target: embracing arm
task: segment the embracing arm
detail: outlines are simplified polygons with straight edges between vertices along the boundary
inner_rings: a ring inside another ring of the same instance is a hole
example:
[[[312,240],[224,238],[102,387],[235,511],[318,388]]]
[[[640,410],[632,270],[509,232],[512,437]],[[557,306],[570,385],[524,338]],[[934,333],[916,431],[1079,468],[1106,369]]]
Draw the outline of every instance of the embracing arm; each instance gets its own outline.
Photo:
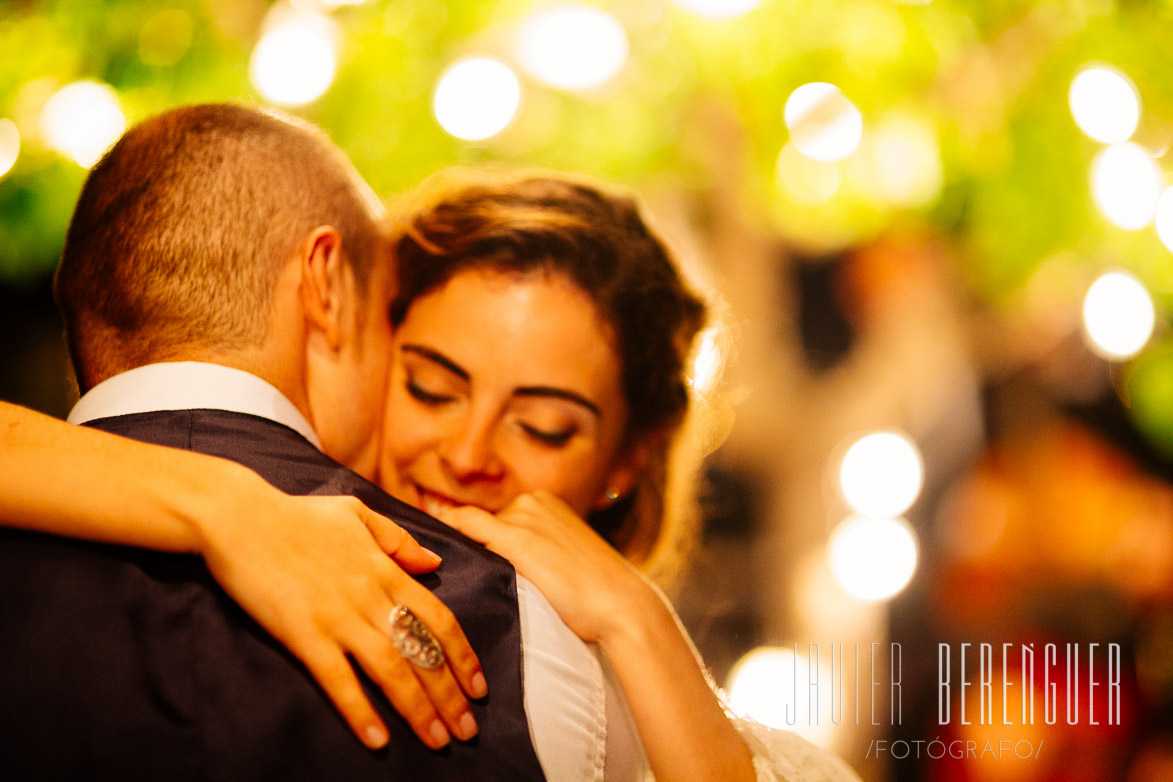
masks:
[[[440,562],[401,528],[351,497],[290,497],[235,462],[186,451],[145,444],[84,427],[79,427],[0,401],[0,525],[70,537],[203,556],[216,580],[237,602],[305,664],[363,742],[374,748],[387,743],[387,730],[367,699],[346,655],[352,656],[380,687],[425,743],[435,748],[447,743],[449,732],[465,740],[476,730],[463,692],[478,698],[486,693],[480,664],[451,613],[408,574],[432,571]],[[422,678],[394,649],[387,636],[387,618],[393,603],[409,604],[433,631],[446,651],[449,665]]]
[[[243,498],[260,491],[259,476],[230,461],[140,443],[84,427],[76,427],[16,405],[0,402],[0,472],[5,478],[0,495],[0,517],[4,525],[63,536],[180,553],[201,553],[206,542],[198,520],[212,516],[225,494]],[[151,480],[137,480],[149,474]]]
[[[655,587],[645,583],[642,590],[630,581],[628,612],[617,613],[612,630],[598,640],[611,663],[625,694],[656,778],[665,780],[690,779],[755,780],[751,754],[727,716],[703,672],[701,661],[673,610]]]
[[[598,643],[609,659],[622,688],[656,779],[754,781],[753,757],[708,682],[694,648],[664,596],[562,502],[546,492],[521,496],[496,517],[472,507],[458,508],[446,513],[441,519],[510,560],[520,572],[539,587],[569,627],[585,641]]]
[[[707,678],[701,660],[665,596],[557,497],[543,492],[521,496],[495,516],[470,506],[445,512],[442,520],[505,557],[542,591],[569,627],[585,641],[598,643],[605,653],[622,688],[655,777],[660,780],[791,782],[859,782],[859,778],[844,762],[793,734],[769,729],[746,720],[729,718]]]

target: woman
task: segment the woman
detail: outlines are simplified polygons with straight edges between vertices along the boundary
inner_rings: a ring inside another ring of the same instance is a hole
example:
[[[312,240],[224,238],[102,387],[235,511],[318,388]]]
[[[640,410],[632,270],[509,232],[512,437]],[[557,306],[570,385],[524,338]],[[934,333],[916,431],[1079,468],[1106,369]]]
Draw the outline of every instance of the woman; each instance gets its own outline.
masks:
[[[684,360],[704,317],[704,306],[685,288],[659,239],[649,231],[633,201],[563,177],[498,178],[446,186],[422,199],[394,234],[402,285],[390,312],[396,329],[380,481],[391,493],[428,511],[506,557],[544,592],[571,629],[604,650],[627,697],[652,770],[659,779],[744,779],[795,778],[795,771],[852,778],[842,766],[783,734],[773,750],[756,743],[752,758],[734,722],[726,716],[670,606],[636,567],[655,568],[671,553],[680,514],[665,511],[689,479],[688,471],[668,467],[689,402]],[[185,544],[115,529],[102,508],[74,508],[74,516],[99,521],[54,531],[141,545],[202,551],[211,564],[239,549],[198,539]],[[266,579],[246,578],[225,587],[253,613],[265,609],[250,589]],[[216,574],[240,572],[234,565],[214,568]],[[123,444],[101,443],[112,455]]]

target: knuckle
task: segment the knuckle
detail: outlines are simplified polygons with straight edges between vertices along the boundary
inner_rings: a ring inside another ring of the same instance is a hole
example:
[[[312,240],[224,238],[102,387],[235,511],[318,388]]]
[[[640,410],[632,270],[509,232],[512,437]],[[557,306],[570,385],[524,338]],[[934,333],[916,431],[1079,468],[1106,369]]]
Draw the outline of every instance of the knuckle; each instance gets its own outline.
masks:
[[[462,633],[458,620],[455,616],[448,608],[441,606],[437,612],[434,620],[435,624],[433,631],[436,634],[451,637]]]
[[[352,608],[348,610],[348,614],[369,617],[374,617],[389,610],[387,592],[381,579],[375,574],[364,573],[361,577],[355,591],[352,596]]]
[[[435,683],[430,691],[431,700],[434,706],[446,715],[458,716],[468,708],[466,699],[455,682],[450,676],[446,676]]]
[[[397,690],[406,683],[405,690],[410,688],[410,683],[414,678],[409,668],[409,664],[391,643],[381,644],[375,643],[368,651],[366,666],[370,675],[374,678],[385,688],[394,685]]]
[[[401,526],[391,521],[387,520],[385,523],[389,537],[394,541],[396,549],[415,542],[413,537]]]
[[[350,676],[349,666],[343,659],[332,658],[326,661],[319,661],[314,667],[317,677],[327,686],[339,687],[344,685]]]
[[[519,509],[527,511],[535,510],[540,507],[540,502],[538,496],[532,492],[518,496],[515,502],[515,506]]]

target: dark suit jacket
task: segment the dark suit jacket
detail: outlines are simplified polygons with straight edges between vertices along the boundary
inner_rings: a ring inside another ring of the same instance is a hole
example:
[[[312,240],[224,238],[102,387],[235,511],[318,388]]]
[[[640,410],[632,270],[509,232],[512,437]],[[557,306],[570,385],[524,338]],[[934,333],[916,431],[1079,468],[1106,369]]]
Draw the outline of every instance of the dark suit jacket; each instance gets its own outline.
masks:
[[[147,413],[104,419],[92,425],[124,436],[231,458],[249,467],[289,494],[355,495],[372,508],[394,519],[445,560],[438,572],[421,579],[456,614],[481,661],[491,689],[487,699],[472,706],[480,731],[476,740],[437,752],[427,750],[366,677],[363,682],[393,735],[388,749],[374,753],[361,745],[299,662],[237,607],[214,582],[199,558],[0,530],[0,779],[61,779],[254,780],[258,779],[517,780],[542,778],[523,709],[519,624],[515,575],[509,564],[330,460],[294,431],[266,419],[231,412],[199,410]]]

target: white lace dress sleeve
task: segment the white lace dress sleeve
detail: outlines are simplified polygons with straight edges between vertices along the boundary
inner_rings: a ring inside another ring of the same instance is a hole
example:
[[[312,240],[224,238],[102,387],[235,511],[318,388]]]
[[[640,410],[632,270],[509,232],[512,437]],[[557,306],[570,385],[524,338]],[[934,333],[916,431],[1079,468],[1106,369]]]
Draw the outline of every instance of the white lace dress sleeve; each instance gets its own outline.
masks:
[[[777,730],[749,720],[734,718],[733,722],[752,753],[757,782],[860,782],[860,778],[843,760],[811,743],[791,731]]]

